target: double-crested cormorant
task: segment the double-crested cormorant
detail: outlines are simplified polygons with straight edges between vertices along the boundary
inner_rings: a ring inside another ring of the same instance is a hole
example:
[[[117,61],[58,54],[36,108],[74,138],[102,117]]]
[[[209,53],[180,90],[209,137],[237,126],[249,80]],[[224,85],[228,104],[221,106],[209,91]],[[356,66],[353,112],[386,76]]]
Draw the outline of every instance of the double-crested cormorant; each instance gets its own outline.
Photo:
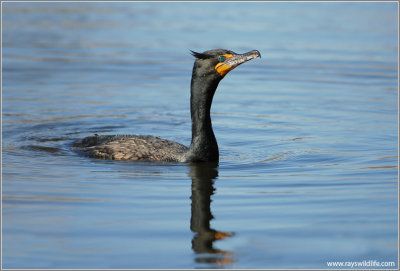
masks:
[[[217,142],[212,127],[210,112],[213,97],[219,83],[228,72],[243,63],[250,60],[261,56],[259,51],[255,50],[242,54],[237,54],[229,50],[220,49],[206,51],[202,53],[192,52],[192,55],[196,58],[193,69],[191,83],[191,100],[192,138],[191,143],[189,148],[178,143],[153,136],[131,135],[105,135],[101,136],[97,135],[88,137],[73,143],[73,149],[79,151],[86,153],[89,157],[114,160],[145,160],[179,162],[194,162],[215,161],[219,161],[219,154]]]

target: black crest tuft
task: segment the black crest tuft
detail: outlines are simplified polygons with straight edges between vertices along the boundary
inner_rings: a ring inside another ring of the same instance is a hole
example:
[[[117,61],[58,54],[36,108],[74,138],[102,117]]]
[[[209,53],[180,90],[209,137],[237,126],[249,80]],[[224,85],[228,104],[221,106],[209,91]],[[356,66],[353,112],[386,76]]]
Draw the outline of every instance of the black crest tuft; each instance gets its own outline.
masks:
[[[208,59],[212,57],[213,56],[211,56],[207,54],[195,52],[191,50],[190,50],[192,55],[196,58],[199,59]]]

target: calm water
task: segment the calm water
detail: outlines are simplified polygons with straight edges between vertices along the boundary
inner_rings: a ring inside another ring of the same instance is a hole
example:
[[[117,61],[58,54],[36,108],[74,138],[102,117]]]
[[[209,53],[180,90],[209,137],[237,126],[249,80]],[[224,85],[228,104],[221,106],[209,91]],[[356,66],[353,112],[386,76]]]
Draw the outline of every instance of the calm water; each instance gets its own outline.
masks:
[[[393,261],[398,268],[398,43],[398,3],[220,3],[2,3],[3,26],[2,149],[2,268],[328,268],[327,261]],[[214,99],[212,117],[221,157],[220,165],[197,165],[139,162],[118,162],[89,159],[71,151],[70,144],[75,140],[92,134],[152,134],[186,144],[190,144],[189,87],[193,60],[188,50],[202,51],[215,48],[227,48],[241,53],[257,48],[264,57],[245,64],[230,73],[221,83]]]

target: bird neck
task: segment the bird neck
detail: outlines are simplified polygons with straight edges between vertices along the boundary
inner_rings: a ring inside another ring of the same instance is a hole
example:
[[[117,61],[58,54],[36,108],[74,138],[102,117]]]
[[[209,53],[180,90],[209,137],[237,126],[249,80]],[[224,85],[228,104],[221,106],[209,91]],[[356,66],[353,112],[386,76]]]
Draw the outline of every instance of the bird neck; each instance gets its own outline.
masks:
[[[218,85],[219,80],[212,80],[206,76],[202,77],[197,77],[195,72],[192,77],[191,86],[191,108],[192,130],[192,139],[189,151],[190,161],[217,161],[219,157],[218,146],[212,127],[210,112],[213,97]]]

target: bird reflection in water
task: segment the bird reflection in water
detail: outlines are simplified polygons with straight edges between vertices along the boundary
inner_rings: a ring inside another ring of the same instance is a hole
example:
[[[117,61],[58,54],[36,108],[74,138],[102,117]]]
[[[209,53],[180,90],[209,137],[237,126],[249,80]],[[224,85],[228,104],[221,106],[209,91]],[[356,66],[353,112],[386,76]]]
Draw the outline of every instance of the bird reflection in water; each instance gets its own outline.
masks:
[[[213,186],[214,182],[218,175],[218,163],[200,163],[196,164],[189,164],[190,172],[190,176],[192,180],[191,211],[191,230],[196,234],[192,240],[192,248],[197,255],[196,262],[207,264],[214,263],[218,265],[228,264],[233,262],[231,251],[224,251],[214,248],[213,244],[216,240],[220,240],[232,236],[233,233],[218,231],[210,228],[210,221],[214,218],[211,212],[210,206],[211,202],[211,197],[214,193],[215,189]]]

